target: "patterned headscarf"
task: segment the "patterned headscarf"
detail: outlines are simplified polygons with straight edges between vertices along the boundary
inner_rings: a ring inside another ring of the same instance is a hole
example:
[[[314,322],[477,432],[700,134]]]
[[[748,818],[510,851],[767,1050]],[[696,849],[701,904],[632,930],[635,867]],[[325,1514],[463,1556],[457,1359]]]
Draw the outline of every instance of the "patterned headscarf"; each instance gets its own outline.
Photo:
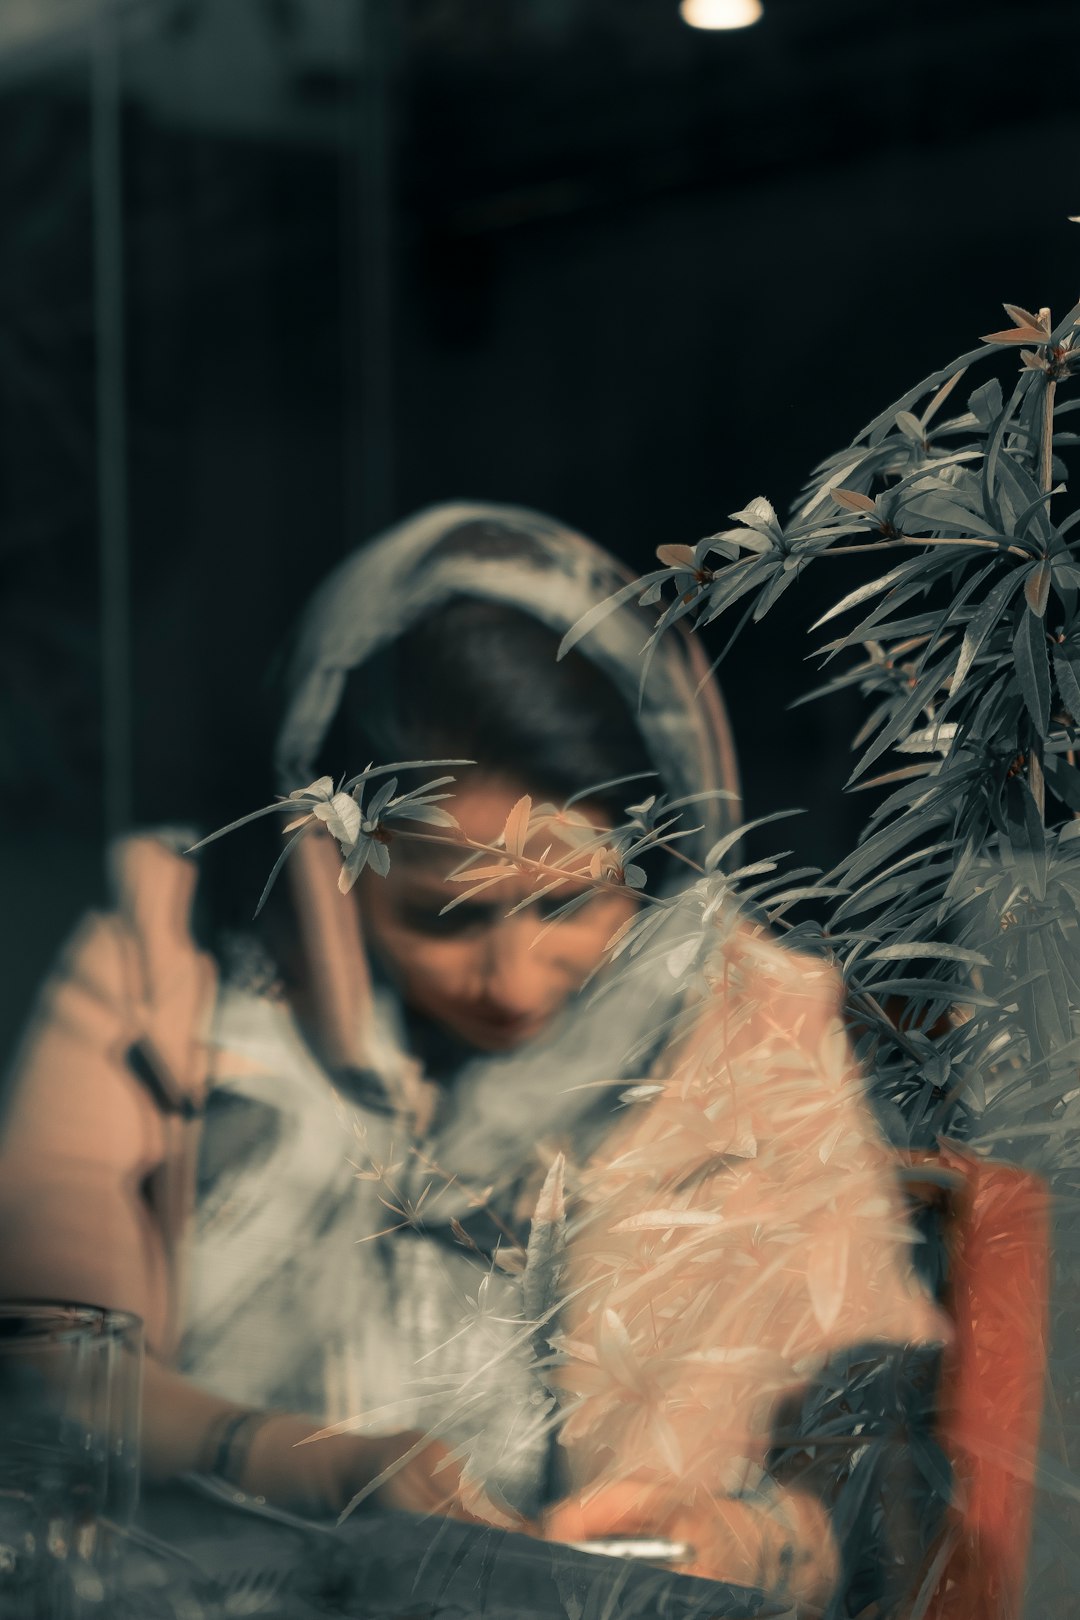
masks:
[[[561,636],[628,582],[628,577],[600,546],[544,515],[514,506],[461,502],[435,506],[391,529],[341,563],[319,589],[304,613],[287,680],[288,698],[275,759],[282,792],[307,783],[342,696],[347,674],[419,622],[462,595],[501,603],[536,618]],[[466,1060],[441,1098],[429,1155],[457,1179],[425,1203],[425,1222],[434,1229],[467,1215],[471,1186],[509,1189],[540,1136],[572,1134],[605,1110],[600,1084],[638,1066],[676,1004],[678,987],[671,979],[644,987],[635,980],[607,985],[600,1004],[580,996],[536,1039],[520,1050]],[[720,694],[712,680],[701,685],[707,667],[698,645],[676,634],[662,639],[642,688],[642,650],[651,623],[631,600],[607,615],[577,645],[613,683],[637,718],[646,752],[670,798],[719,789],[733,796],[702,799],[687,817],[701,831],[683,847],[700,857],[738,818],[735,754]],[[401,1097],[400,1077],[410,1061],[401,1008],[392,994],[382,993],[369,1013],[365,1044],[386,1094]],[[425,1185],[421,1162],[410,1177],[417,1198]]]
[[[288,700],[275,751],[279,788],[286,793],[312,780],[318,753],[340,703],[347,674],[454,598],[465,596],[501,603],[536,618],[561,636],[628,581],[614,559],[585,537],[534,511],[513,506],[460,502],[434,506],[398,525],[352,555],[327,578],[305,611],[287,679]],[[677,634],[665,638],[654,655],[646,685],[641,689],[642,650],[650,625],[645,615],[631,603],[606,616],[579,644],[582,652],[608,676],[637,717],[647,753],[670,797],[719,788],[738,793],[735,753],[719,693],[712,682],[697,694],[705,667],[698,648]],[[716,799],[702,803],[694,818],[702,822],[701,845],[712,842],[736,819],[737,801]]]

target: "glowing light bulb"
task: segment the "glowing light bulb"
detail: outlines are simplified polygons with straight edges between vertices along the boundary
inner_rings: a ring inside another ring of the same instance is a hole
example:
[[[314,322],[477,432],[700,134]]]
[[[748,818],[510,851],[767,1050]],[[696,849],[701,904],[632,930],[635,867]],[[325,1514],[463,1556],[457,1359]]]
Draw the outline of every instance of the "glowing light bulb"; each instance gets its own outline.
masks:
[[[763,14],[762,0],[681,0],[679,9],[683,20],[692,27],[704,30],[733,30],[749,26],[757,22]]]

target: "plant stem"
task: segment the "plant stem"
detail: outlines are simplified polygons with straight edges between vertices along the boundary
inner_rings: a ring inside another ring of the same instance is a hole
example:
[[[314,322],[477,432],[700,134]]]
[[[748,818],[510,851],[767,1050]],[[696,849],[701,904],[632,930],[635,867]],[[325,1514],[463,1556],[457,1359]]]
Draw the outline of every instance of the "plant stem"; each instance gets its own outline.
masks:
[[[996,540],[972,537],[942,538],[905,536],[895,540],[872,542],[851,546],[831,547],[815,555],[826,557],[861,554],[878,550],[903,548],[915,545],[923,546],[934,545],[953,545],[986,548],[1008,553],[1029,560],[1030,553],[1018,546],[1012,545],[1003,546]]]
[[[451,849],[467,849],[476,853],[490,854],[505,862],[508,876],[515,871],[529,871],[538,877],[551,876],[565,883],[628,895],[647,903],[655,903],[658,898],[642,890],[634,889],[630,885],[607,878],[594,878],[587,874],[579,873],[524,855],[511,855],[503,848],[465,837],[456,837],[421,833],[394,826],[394,835],[405,839],[438,844]]]
[[[1053,471],[1053,454],[1054,408],[1057,384],[1053,375],[1048,373],[1044,393],[1041,444],[1042,457],[1041,466],[1041,486],[1044,492],[1049,493],[1052,487]]]
[[[1041,445],[1041,487],[1048,497],[1052,487],[1053,475],[1053,443],[1056,382],[1052,375],[1048,375],[1044,391]],[[1029,786],[1041,820],[1045,823],[1045,779],[1042,764],[1043,737],[1032,737],[1028,775]]]

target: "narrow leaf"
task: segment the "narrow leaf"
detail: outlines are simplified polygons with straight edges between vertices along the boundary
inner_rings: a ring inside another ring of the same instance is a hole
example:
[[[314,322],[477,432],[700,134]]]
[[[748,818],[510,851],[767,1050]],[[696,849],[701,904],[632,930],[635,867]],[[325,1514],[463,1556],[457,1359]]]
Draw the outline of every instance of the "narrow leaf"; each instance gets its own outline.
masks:
[[[504,845],[509,855],[518,856],[523,855],[528,833],[529,824],[532,808],[531,796],[525,795],[518,799],[511,810],[506,821],[503,834]]]
[[[972,617],[965,632],[960,655],[951,683],[951,697],[955,697],[984,643],[1005,610],[1011,597],[1021,582],[1022,575],[1020,570],[1012,570],[991,589]]]
[[[985,359],[986,349],[981,347],[956,358],[946,366],[934,372],[863,428],[855,437],[855,445],[867,440],[872,444],[893,426],[898,411],[911,408],[932,390],[936,390],[945,382],[974,363]]]
[[[306,826],[305,822],[305,826],[296,831],[279,854],[265,884],[254,914],[256,918],[260,914],[267,900],[275,882],[285,863],[299,839],[303,837]]]
[[[921,446],[924,441],[924,436],[921,422],[910,411],[901,410],[896,413],[895,422],[897,427],[904,436],[916,444]]]
[[[707,869],[715,868],[727,853],[751,830],[766,823],[788,816],[805,813],[799,809],[786,809],[750,821],[732,830],[714,844],[708,853],[704,863]]]
[[[989,966],[989,959],[980,952],[944,942],[928,942],[912,941],[882,946],[867,953],[864,960],[898,960],[903,961],[915,958],[928,958],[962,962],[976,965]]]
[[[1062,647],[1055,647],[1053,655],[1055,675],[1061,697],[1075,724],[1080,726],[1080,680],[1077,675],[1076,667]]]
[[[1024,611],[1013,642],[1013,654],[1017,676],[1025,704],[1040,736],[1045,736],[1049,722],[1050,682],[1046,637],[1042,620],[1029,611]]]
[[[920,572],[925,560],[920,556],[899,564],[884,575],[851,591],[814,623],[810,629],[817,629],[838,615]]]
[[[635,1355],[631,1339],[624,1323],[613,1308],[609,1307],[604,1310],[600,1320],[598,1336],[598,1362],[618,1383],[640,1395],[646,1394],[646,1387],[640,1366]]]
[[[837,1221],[831,1231],[817,1239],[811,1252],[807,1269],[807,1284],[814,1316],[823,1332],[828,1332],[835,1324],[842,1308],[847,1284],[850,1248],[850,1235],[847,1226]]]
[[[1045,614],[1051,581],[1051,565],[1048,559],[1044,558],[1027,576],[1024,583],[1024,593],[1031,612],[1041,620]]]
[[[292,814],[298,806],[291,797],[245,815],[208,835],[187,849],[185,853],[189,855],[194,853],[232,832],[264,816],[282,811]]]
[[[692,571],[696,570],[696,562],[694,548],[684,544],[670,544],[661,546],[657,550],[656,555],[659,561],[669,568],[677,568]]]
[[[650,585],[668,577],[668,570],[651,573],[626,584],[602,602],[595,605],[573,625],[563,638],[558,649],[557,657],[560,661],[582,638],[622,605],[641,593]]]
[[[527,1320],[538,1321],[550,1312],[558,1300],[558,1284],[565,1256],[566,1218],[564,1189],[565,1155],[559,1152],[552,1162],[541,1189],[533,1215],[522,1278],[523,1309]]]
[[[839,505],[850,510],[872,514],[876,513],[876,501],[868,495],[861,492],[844,488],[834,488],[830,492],[833,500]]]

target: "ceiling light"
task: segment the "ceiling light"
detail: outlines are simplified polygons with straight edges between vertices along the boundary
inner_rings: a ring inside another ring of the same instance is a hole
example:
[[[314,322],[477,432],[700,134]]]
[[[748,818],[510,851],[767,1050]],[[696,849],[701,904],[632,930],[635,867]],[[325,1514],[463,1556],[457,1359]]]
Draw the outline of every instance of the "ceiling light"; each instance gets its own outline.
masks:
[[[762,0],[681,0],[679,9],[683,20],[692,27],[704,30],[732,30],[750,26],[759,20],[763,14]]]

